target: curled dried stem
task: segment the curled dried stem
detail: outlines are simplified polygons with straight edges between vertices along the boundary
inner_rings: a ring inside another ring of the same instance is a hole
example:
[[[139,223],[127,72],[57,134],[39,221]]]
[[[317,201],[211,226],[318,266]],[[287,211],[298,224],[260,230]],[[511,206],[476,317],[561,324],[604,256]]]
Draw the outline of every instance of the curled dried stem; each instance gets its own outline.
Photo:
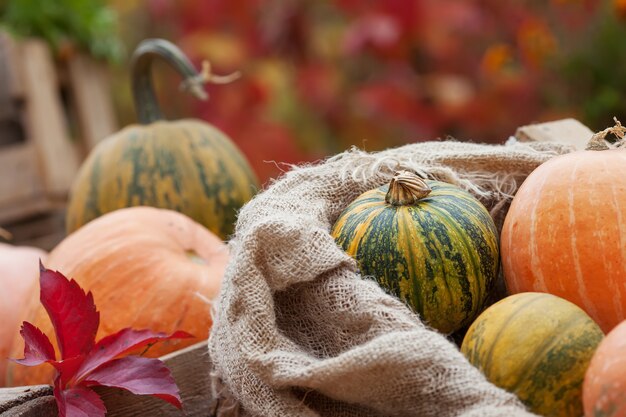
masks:
[[[203,100],[208,100],[208,94],[204,88],[204,84],[227,84],[232,82],[241,77],[241,73],[237,71],[227,75],[217,75],[212,72],[211,65],[207,59],[202,62],[202,69],[198,75],[185,79],[181,84],[181,89],[189,92],[197,98]]]
[[[611,149],[605,138],[610,134],[614,135],[618,140],[616,147],[624,146],[626,134],[626,127],[622,126],[621,122],[615,117],[614,118],[615,125],[594,134],[587,145],[586,150],[604,150]]]

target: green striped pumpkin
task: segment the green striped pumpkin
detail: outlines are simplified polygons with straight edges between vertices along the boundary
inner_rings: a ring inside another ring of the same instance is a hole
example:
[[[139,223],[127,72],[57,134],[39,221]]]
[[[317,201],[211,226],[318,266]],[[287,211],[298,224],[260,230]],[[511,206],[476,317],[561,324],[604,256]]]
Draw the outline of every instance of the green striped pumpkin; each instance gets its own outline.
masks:
[[[444,333],[450,333],[470,323],[482,309],[487,296],[497,277],[499,262],[497,231],[492,219],[483,205],[468,193],[453,185],[438,181],[422,180],[414,174],[406,171],[396,174],[390,184],[364,193],[346,208],[333,226],[331,233],[340,247],[356,259],[362,276],[373,276],[382,287],[405,302],[430,326]]]
[[[593,355],[604,335],[599,326],[581,309],[569,301],[547,293],[528,292],[509,296],[490,306],[471,325],[463,340],[461,351],[474,366],[481,370],[492,383],[517,395],[533,412],[546,417],[582,417],[582,386],[586,370]]]
[[[158,107],[150,76],[150,69],[153,58],[162,58],[185,77],[185,84],[197,97],[204,98],[203,82],[224,82],[218,77],[198,74],[192,65],[176,46],[166,41],[156,39],[144,41],[136,50],[133,60],[133,92],[138,115],[142,125],[132,125],[100,142],[92,151],[79,170],[72,187],[67,208],[66,225],[68,234],[101,215],[120,208],[135,206],[150,206],[178,211],[193,219],[224,239],[232,233],[238,210],[252,197],[259,186],[258,181],[245,158],[228,137],[218,129],[199,120],[164,121]]]

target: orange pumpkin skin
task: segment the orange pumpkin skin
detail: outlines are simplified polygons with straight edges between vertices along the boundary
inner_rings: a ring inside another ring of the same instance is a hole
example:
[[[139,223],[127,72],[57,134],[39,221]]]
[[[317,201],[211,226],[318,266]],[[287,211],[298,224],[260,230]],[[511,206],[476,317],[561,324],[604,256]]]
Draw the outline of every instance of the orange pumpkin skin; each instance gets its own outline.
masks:
[[[626,275],[626,149],[599,151],[580,151],[553,158],[540,166],[525,180],[514,198],[504,223],[501,238],[502,263],[507,286],[510,293],[529,292],[548,292],[571,301],[583,309],[598,323],[605,333],[626,318],[626,287],[623,282]]]
[[[127,327],[165,332],[183,330],[193,334],[195,338],[156,343],[144,356],[158,357],[207,338],[212,323],[210,301],[217,296],[229,255],[226,244],[207,229],[184,215],[170,210],[147,207],[131,207],[110,212],[87,224],[66,238],[51,251],[45,266],[76,280],[83,289],[92,292],[96,306],[101,315],[97,339]],[[28,385],[51,382],[53,372],[51,366],[25,367],[10,362],[6,378],[11,385]],[[38,300],[34,300],[27,315],[28,320],[47,334],[56,346],[56,342],[49,318]],[[22,357],[23,343],[20,339],[12,348],[13,357]]]
[[[586,373],[583,385],[583,404],[585,417],[595,417],[599,416],[614,417],[626,417],[626,320],[613,329],[603,340],[594,353]]]
[[[38,298],[36,287],[39,274],[39,260],[45,263],[47,253],[39,248],[24,246],[14,246],[0,242],[0,281],[2,289],[0,293],[0,315],[2,319],[0,325],[0,386],[5,386],[5,372],[12,343],[16,338],[20,338],[19,334],[20,326],[24,318],[24,304],[32,298]]]

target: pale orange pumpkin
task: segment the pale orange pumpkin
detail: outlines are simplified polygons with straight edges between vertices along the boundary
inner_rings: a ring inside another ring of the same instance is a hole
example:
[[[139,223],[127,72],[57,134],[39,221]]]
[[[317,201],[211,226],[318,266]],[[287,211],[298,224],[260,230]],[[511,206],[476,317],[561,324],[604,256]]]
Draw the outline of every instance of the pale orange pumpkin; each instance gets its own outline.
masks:
[[[25,314],[24,305],[31,299],[38,299],[36,288],[37,279],[39,275],[39,260],[45,262],[47,254],[44,250],[38,248],[26,246],[15,246],[4,243],[0,243],[0,328],[0,386],[4,386],[7,362],[14,339],[19,338],[19,330]]]
[[[51,251],[45,266],[76,280],[82,288],[93,293],[95,304],[100,313],[100,324],[97,339],[126,327],[166,332],[185,330],[197,338],[158,343],[147,352],[146,356],[157,357],[207,338],[211,324],[211,302],[217,295],[229,256],[227,245],[210,231],[181,213],[149,207],[131,207],[110,212],[87,224],[66,238]],[[51,382],[52,370],[50,366],[26,367],[11,363],[8,368],[7,381],[12,385],[28,385]],[[41,329],[55,342],[52,326],[46,312],[38,301],[31,306],[26,319]],[[23,342],[13,344],[13,357],[22,357]]]
[[[601,137],[592,140],[590,149],[556,157],[544,163],[528,176],[514,197],[502,229],[501,240],[502,263],[507,286],[510,293],[529,292],[547,292],[569,300],[583,309],[598,323],[605,333],[609,331],[626,317],[626,148],[608,149]],[[619,134],[626,130],[619,125]]]
[[[626,417],[626,320],[617,326],[605,337],[597,348],[588,367],[583,385],[583,404],[586,417],[604,416],[619,417]]]

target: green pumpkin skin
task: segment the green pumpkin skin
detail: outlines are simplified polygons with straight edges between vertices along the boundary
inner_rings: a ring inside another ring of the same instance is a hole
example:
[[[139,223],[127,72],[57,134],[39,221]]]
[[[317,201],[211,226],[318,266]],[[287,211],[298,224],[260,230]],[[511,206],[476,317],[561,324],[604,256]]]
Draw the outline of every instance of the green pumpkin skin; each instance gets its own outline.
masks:
[[[604,335],[597,323],[575,304],[554,295],[546,293],[527,292],[508,296],[489,307],[474,320],[463,340],[461,350],[471,364],[478,368],[490,382],[516,395],[533,413],[548,417],[579,417],[583,415],[582,391],[584,378],[590,362]]]
[[[157,121],[147,125],[134,125],[126,128],[98,144],[83,164],[73,183],[66,215],[66,226],[68,234],[103,214],[122,208],[136,206],[148,206],[178,211],[200,223],[224,240],[233,232],[238,210],[253,197],[259,187],[258,182],[246,159],[226,135],[213,126],[199,120],[186,119],[177,121]]]
[[[499,250],[496,226],[486,208],[470,194],[453,185],[437,181],[425,180],[426,184],[433,190],[427,196],[410,205],[392,205],[385,202],[389,184],[363,193],[344,210],[330,232],[340,247],[356,260],[362,275],[374,277],[379,284],[391,294],[400,298],[430,326],[446,334],[450,333],[470,323],[481,311],[488,294],[496,282],[499,266]]]

